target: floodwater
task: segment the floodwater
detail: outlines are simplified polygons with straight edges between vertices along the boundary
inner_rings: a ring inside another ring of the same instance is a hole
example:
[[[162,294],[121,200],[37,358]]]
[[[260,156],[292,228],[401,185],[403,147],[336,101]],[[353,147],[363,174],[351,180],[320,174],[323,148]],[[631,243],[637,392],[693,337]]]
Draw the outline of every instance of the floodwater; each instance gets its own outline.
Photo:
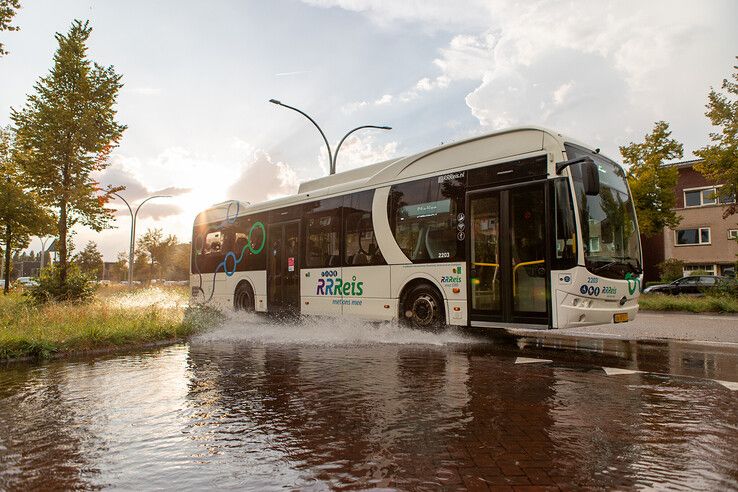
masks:
[[[402,329],[389,324],[375,325],[335,319],[283,325],[260,317],[234,316],[221,328],[184,344],[125,355],[110,355],[66,361],[0,366],[0,489],[78,488],[167,489],[235,488],[257,490],[295,489],[380,488],[411,490],[483,490],[496,485],[544,485],[563,489],[575,487],[615,488],[738,489],[738,394],[713,379],[738,381],[738,354],[676,344],[656,347],[588,345],[580,358],[545,351],[534,341],[495,341],[457,332],[431,334]],[[645,372],[609,375],[601,368],[604,362]],[[515,364],[518,356],[553,360]]]

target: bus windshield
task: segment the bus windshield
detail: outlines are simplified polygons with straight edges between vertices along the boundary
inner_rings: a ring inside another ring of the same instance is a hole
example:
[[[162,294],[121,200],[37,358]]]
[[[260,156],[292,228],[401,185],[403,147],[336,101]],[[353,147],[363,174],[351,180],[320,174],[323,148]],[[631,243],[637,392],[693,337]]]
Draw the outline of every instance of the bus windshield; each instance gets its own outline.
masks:
[[[598,196],[587,196],[584,192],[581,177],[581,168],[577,165],[571,166],[580,216],[586,268],[592,273],[608,278],[621,279],[630,274],[638,274],[642,272],[639,234],[636,222],[634,205],[630,195],[625,174],[621,168],[607,158],[578,146],[566,144],[567,157],[571,159],[588,156],[595,162],[599,170],[600,190]]]

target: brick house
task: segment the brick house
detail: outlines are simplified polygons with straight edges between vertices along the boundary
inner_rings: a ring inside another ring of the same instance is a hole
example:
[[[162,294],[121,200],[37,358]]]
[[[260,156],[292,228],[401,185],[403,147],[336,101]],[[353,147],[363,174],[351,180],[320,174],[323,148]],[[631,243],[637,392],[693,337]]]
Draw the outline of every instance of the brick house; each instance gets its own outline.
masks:
[[[665,229],[662,233],[650,238],[642,238],[645,281],[659,280],[658,264],[669,258],[679,259],[685,263],[684,270],[685,275],[697,270],[703,270],[716,275],[733,275],[738,257],[738,215],[733,215],[723,220],[723,213],[726,202],[718,200],[715,196],[715,191],[720,185],[709,181],[692,167],[701,160],[692,160],[668,165],[678,167],[678,180],[676,188],[676,213],[683,218],[676,229]]]

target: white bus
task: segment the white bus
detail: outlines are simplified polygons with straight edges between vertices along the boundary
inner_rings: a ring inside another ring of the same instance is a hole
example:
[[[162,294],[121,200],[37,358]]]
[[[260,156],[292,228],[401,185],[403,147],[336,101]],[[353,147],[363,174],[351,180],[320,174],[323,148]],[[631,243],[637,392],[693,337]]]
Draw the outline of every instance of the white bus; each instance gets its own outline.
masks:
[[[376,320],[398,320],[423,329],[442,325],[557,328],[633,320],[637,312],[642,270],[640,243],[634,207],[624,172],[615,162],[551,130],[528,127],[498,132],[442,146],[427,151],[302,183],[296,195],[256,204],[233,201],[221,203],[200,213],[194,221],[191,264],[192,301],[261,312],[357,317]]]

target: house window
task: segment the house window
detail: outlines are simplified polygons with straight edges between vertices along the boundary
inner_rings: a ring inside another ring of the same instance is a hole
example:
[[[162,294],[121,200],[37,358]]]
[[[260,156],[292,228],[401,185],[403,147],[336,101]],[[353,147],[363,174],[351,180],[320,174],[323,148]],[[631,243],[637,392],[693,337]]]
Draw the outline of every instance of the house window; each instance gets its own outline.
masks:
[[[716,269],[716,265],[712,264],[688,264],[684,266],[683,271],[685,276],[689,276],[694,272],[705,272],[709,275],[715,275]]]
[[[683,229],[675,231],[676,245],[695,245],[710,244],[710,228],[708,227],[701,228]]]
[[[738,239],[738,229],[731,229],[729,230],[728,231],[728,239],[732,239],[733,240]]]
[[[600,238],[596,236],[589,238],[589,251],[593,253],[597,253],[600,252]]]
[[[685,207],[698,207],[717,204],[716,187],[709,187],[698,189],[688,190],[684,191],[684,199]]]
[[[716,194],[714,188],[709,188],[701,191],[702,205],[711,205],[716,203]]]
[[[685,207],[697,207],[702,205],[701,200],[701,192],[698,190],[694,191],[684,191],[685,203]]]
[[[684,207],[698,207],[718,204],[718,200],[720,204],[731,204],[735,202],[735,197],[731,196],[717,198],[718,192],[721,186],[687,190],[684,191]]]

